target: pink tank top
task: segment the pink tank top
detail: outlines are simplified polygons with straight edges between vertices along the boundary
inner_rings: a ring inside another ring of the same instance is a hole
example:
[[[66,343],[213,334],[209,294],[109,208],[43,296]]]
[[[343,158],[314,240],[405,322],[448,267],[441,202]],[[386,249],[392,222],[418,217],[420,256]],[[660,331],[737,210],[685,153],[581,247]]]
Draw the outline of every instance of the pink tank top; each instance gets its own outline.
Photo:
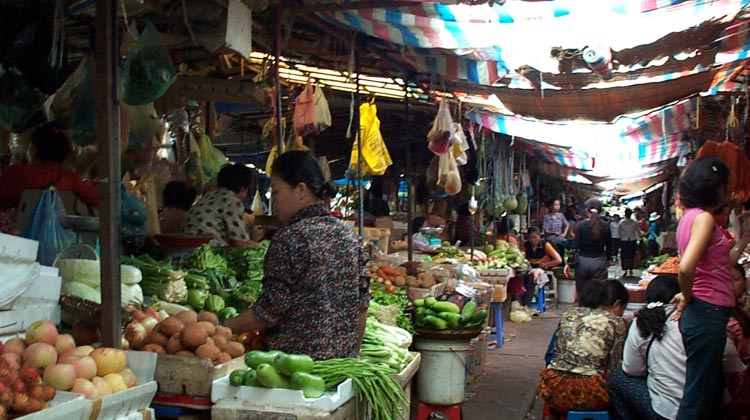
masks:
[[[697,264],[692,291],[694,297],[718,306],[732,307],[736,304],[733,290],[733,280],[730,268],[729,254],[732,244],[722,233],[720,229],[714,228],[710,242],[703,256]],[[697,208],[691,208],[684,212],[679,222],[676,234],[676,238],[680,254],[684,253],[690,238],[690,232],[694,219],[704,210]]]

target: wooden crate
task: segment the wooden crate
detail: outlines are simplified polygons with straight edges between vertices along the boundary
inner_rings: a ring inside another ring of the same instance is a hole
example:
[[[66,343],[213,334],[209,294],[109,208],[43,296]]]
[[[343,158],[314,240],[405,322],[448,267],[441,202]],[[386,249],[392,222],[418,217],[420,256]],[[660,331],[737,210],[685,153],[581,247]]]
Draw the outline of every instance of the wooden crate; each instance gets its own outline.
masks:
[[[247,368],[242,356],[225,363],[214,366],[208,359],[188,358],[172,355],[159,355],[157,359],[155,378],[159,386],[159,393],[167,395],[183,395],[210,398],[212,384],[214,380],[228,375],[233,370]]]

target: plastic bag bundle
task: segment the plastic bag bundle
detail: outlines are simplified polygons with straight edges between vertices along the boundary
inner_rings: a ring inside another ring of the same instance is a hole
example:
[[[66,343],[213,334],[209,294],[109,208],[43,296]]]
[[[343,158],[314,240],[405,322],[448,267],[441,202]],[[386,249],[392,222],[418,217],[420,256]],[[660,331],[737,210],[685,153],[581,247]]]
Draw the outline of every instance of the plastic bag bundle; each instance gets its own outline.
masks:
[[[381,133],[380,128],[380,121],[377,115],[377,109],[375,104],[365,103],[360,106],[360,130],[363,140],[362,146],[363,166],[362,170],[363,174],[379,176],[384,174],[389,166],[393,163]],[[358,163],[358,146],[359,136],[356,136],[354,142],[350,158],[350,167],[356,170]]]
[[[156,141],[166,129],[164,122],[159,117],[154,107],[153,102],[142,106],[134,106],[122,105],[126,112],[129,129],[128,135],[127,150],[132,151],[137,151],[146,149]]]
[[[318,119],[317,121],[314,100],[314,94],[311,82],[309,80],[307,84],[296,100],[294,109],[293,120],[294,129],[298,136],[305,136],[317,133],[318,131]]]
[[[452,153],[447,153],[439,156],[438,178],[437,185],[443,188],[448,195],[456,195],[462,190],[462,184],[460,174],[456,161]]]
[[[228,161],[225,155],[213,145],[209,136],[204,133],[198,139],[198,144],[200,151],[200,156],[202,175],[202,181],[205,183],[209,183],[216,179],[220,170]]]
[[[41,109],[43,102],[39,91],[30,86],[23,77],[17,70],[0,65],[0,123],[4,124],[13,132],[21,132],[28,128],[27,125],[36,110]]]
[[[60,216],[65,214],[65,210],[61,199],[58,193],[54,187],[50,187],[43,191],[38,203],[26,236],[39,242],[38,256],[37,260],[43,265],[52,266],[58,254],[75,242],[75,234],[63,227],[59,220]]]
[[[88,59],[83,59],[76,70],[55,93],[51,100],[49,108],[49,119],[57,122],[68,130],[72,139],[81,146],[91,145],[94,141],[94,113],[95,101],[93,92],[91,71]]]
[[[331,126],[332,120],[329,105],[321,87],[316,87],[313,96],[313,100],[315,116],[317,123],[317,132],[319,133]]]
[[[428,148],[434,153],[438,155],[446,154],[450,150],[452,138],[455,130],[453,121],[446,100],[442,100],[439,106],[437,115],[433,123],[433,127],[428,133],[427,137],[428,143]]]
[[[149,19],[135,46],[123,63],[122,75],[123,101],[129,105],[144,105],[157,99],[164,94],[176,79],[176,73],[168,52],[153,23]]]
[[[121,191],[121,231],[123,238],[137,238],[145,236],[147,232],[147,211],[145,203],[128,191],[123,187]]]
[[[462,127],[460,123],[454,123],[454,128],[451,140],[452,141],[451,152],[456,160],[457,165],[460,166],[466,165],[468,162],[468,157],[466,151],[468,151],[470,147],[467,139],[465,135]]]

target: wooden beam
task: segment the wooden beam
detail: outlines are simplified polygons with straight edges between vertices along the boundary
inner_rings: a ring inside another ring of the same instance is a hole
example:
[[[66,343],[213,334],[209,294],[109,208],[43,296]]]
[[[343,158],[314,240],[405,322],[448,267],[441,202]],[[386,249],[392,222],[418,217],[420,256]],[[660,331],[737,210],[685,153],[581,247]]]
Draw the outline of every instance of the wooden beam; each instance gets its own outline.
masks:
[[[175,82],[165,94],[167,102],[176,97],[181,97],[185,99],[239,103],[253,103],[258,105],[263,110],[270,110],[271,105],[269,96],[265,89],[261,87],[257,84],[245,79],[244,80],[234,79],[230,80],[205,77],[189,76],[179,76]]]
[[[120,227],[120,148],[119,129],[120,117],[117,92],[118,49],[119,45],[116,20],[117,16],[117,0],[96,0],[95,67],[93,81],[95,96],[95,134],[97,141],[99,186],[100,246],[102,309],[101,321],[102,341],[103,346],[121,348],[121,334],[122,322],[121,303],[120,246],[121,242]]]

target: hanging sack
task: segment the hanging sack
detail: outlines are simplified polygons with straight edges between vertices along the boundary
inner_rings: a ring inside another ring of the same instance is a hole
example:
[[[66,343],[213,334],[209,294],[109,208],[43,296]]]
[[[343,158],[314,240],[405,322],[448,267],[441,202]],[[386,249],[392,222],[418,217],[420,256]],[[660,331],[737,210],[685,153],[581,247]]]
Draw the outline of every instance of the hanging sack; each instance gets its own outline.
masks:
[[[202,177],[202,181],[205,183],[209,183],[214,181],[223,166],[228,163],[228,160],[224,154],[213,145],[211,139],[207,134],[203,133],[198,139],[199,152],[201,165]]]
[[[319,133],[331,126],[332,120],[329,105],[321,87],[315,87],[313,98],[314,105],[315,117],[317,124],[317,132]]]
[[[94,143],[94,114],[93,110],[95,106],[90,64],[85,57],[75,70],[55,93],[50,102],[48,112],[48,119],[53,120],[70,131],[70,136],[78,145],[85,146]]]
[[[383,175],[389,166],[393,163],[380,131],[380,121],[377,116],[377,109],[375,104],[365,103],[360,106],[360,132],[363,139],[362,148],[363,166],[362,173],[377,176]],[[356,170],[358,162],[358,146],[359,136],[356,136],[353,146],[350,159],[350,167]]]
[[[438,182],[437,185],[443,188],[448,195],[455,195],[459,193],[462,187],[460,173],[454,157],[452,153],[448,153],[439,156]]]
[[[427,136],[428,143],[428,147],[435,155],[442,155],[446,153],[450,150],[451,140],[454,130],[454,124],[446,100],[442,100],[439,106],[438,112],[434,121],[433,126]]]
[[[161,97],[174,82],[177,76],[168,51],[154,25],[151,21],[147,20],[145,27],[132,51],[129,52],[123,63],[122,78],[123,101],[131,106],[144,105]]]
[[[68,247],[75,243],[75,234],[71,231],[65,229],[60,222],[60,216],[65,215],[65,210],[61,199],[59,193],[53,185],[43,191],[38,203],[26,236],[39,242],[38,255],[37,260],[43,265],[48,266],[52,266],[58,254]]]
[[[314,96],[311,82],[308,80],[307,84],[296,100],[293,116],[293,121],[294,129],[298,136],[305,136],[317,133],[318,131],[318,123],[316,117],[316,111],[314,105]]]
[[[454,123],[454,130],[452,136],[452,141],[451,152],[456,160],[457,165],[460,166],[466,165],[468,162],[468,157],[465,151],[469,150],[469,144],[467,140],[462,127],[460,123]]]

